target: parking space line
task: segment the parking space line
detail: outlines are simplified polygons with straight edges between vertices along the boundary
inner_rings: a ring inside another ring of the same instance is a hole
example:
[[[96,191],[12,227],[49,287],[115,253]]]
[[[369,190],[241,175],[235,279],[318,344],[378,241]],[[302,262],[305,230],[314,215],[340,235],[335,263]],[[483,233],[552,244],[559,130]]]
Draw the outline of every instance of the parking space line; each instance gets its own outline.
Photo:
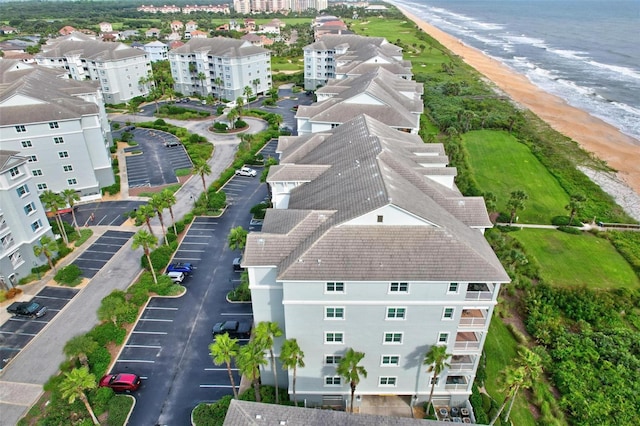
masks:
[[[201,388],[232,388],[232,386],[230,385],[214,385],[202,384],[198,386]]]
[[[139,321],[143,321],[158,322],[173,322],[173,320],[167,319],[152,319],[140,318]]]
[[[38,323],[43,324],[47,324],[48,322],[49,321],[44,321],[42,320],[25,318],[15,317],[11,317],[8,321],[25,322]],[[51,310],[53,309],[49,309],[47,310]]]
[[[202,245],[207,245],[210,243],[206,242],[199,242],[184,241],[180,244],[182,245],[183,244]],[[186,236],[189,237],[191,236]],[[208,236],[207,238],[209,238]]]
[[[254,314],[250,313],[222,313],[219,315],[226,316],[251,316]]]
[[[16,335],[33,336],[37,336],[37,334],[27,333],[14,332],[2,331],[0,329],[0,334]]]
[[[38,298],[52,299],[61,300],[72,300],[72,298],[67,298],[57,297],[51,296],[37,295]]]
[[[229,371],[225,368],[206,368],[203,370],[208,371]],[[237,368],[231,368],[231,371],[239,371],[239,369]]]
[[[155,363],[155,361],[153,360],[116,360],[117,363]]]
[[[162,348],[161,346],[151,345],[137,345],[133,344],[135,345],[125,345],[126,348],[147,348],[156,349],[160,349]]]
[[[188,234],[184,237],[187,238],[187,237],[192,238],[207,238],[207,239],[211,237],[212,236],[202,235],[192,235]]]
[[[186,250],[182,249],[179,251],[190,252],[203,253],[206,251],[204,250]]]
[[[165,310],[173,310],[177,311],[178,309],[179,308],[165,307],[157,307],[149,306],[145,309]]]
[[[142,334],[159,335],[166,335],[169,333],[165,332],[152,332],[136,331],[132,331],[132,334]]]

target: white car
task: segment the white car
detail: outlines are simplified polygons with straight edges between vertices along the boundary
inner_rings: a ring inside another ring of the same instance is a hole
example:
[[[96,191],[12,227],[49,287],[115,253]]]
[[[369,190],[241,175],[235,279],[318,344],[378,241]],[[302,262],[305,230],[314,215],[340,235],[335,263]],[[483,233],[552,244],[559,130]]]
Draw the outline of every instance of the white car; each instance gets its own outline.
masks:
[[[235,170],[235,175],[253,177],[255,177],[257,174],[256,170],[246,167],[241,167],[243,168]]]
[[[166,273],[167,276],[175,283],[181,283],[183,282],[185,278],[185,274],[182,272],[175,271],[171,271]]]

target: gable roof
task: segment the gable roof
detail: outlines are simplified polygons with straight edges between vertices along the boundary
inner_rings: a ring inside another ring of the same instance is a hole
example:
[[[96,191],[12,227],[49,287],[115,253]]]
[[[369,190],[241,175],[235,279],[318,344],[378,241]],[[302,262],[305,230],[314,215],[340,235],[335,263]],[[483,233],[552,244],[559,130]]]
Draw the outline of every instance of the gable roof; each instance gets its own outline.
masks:
[[[123,43],[104,42],[100,41],[92,40],[77,41],[73,40],[61,40],[61,41],[48,45],[43,46],[43,51],[35,57],[50,58],[58,58],[70,55],[78,55],[83,59],[95,61],[108,61],[119,60],[128,58],[146,56],[145,52],[138,49],[132,48]]]
[[[188,54],[194,52],[204,52],[214,56],[225,57],[239,57],[252,55],[269,52],[269,50],[253,45],[245,40],[241,40],[224,37],[217,37],[213,38],[200,38],[192,39],[182,46],[175,48],[172,52],[176,54]]]

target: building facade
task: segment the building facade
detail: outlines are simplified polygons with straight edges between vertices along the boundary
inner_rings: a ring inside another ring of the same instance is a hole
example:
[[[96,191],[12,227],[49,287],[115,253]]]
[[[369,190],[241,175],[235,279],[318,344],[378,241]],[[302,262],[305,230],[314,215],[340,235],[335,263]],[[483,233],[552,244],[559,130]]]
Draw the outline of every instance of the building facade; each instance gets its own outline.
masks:
[[[33,247],[39,244],[39,239],[45,235],[53,237],[47,217],[36,190],[34,180],[27,166],[27,158],[14,151],[1,149],[0,154],[0,290],[5,290],[17,286],[20,279],[30,274],[32,268],[48,262],[44,257],[36,257],[33,251]]]
[[[35,195],[47,189],[58,193],[66,189],[73,189],[85,200],[101,198],[100,189],[115,182],[109,150],[113,142],[100,87],[93,81],[77,81],[69,79],[63,71],[12,61],[0,61],[0,70],[4,84],[0,89],[0,138],[3,148],[15,151],[27,159],[26,167],[32,179],[32,191]]]
[[[219,37],[207,39],[192,39],[181,47],[171,50],[168,55],[170,63],[172,76],[175,82],[175,91],[187,95],[195,94],[203,96],[212,95],[220,99],[231,101],[235,100],[239,97],[245,97],[245,88],[250,87],[253,95],[266,93],[272,86],[271,71],[270,51],[253,45],[248,41]]]
[[[159,41],[153,41],[145,44],[143,49],[148,55],[151,62],[166,60],[168,59],[168,52],[169,50],[166,44]]]

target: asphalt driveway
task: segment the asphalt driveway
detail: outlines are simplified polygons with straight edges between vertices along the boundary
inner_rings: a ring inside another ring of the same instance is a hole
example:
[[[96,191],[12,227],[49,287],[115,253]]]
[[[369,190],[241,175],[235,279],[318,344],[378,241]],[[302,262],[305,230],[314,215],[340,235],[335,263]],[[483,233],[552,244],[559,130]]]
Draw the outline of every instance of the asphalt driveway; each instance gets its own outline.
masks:
[[[89,247],[72,263],[79,267],[82,272],[82,276],[88,278],[94,277],[100,270],[129,240],[135,234],[132,232],[108,230],[100,238]]]

